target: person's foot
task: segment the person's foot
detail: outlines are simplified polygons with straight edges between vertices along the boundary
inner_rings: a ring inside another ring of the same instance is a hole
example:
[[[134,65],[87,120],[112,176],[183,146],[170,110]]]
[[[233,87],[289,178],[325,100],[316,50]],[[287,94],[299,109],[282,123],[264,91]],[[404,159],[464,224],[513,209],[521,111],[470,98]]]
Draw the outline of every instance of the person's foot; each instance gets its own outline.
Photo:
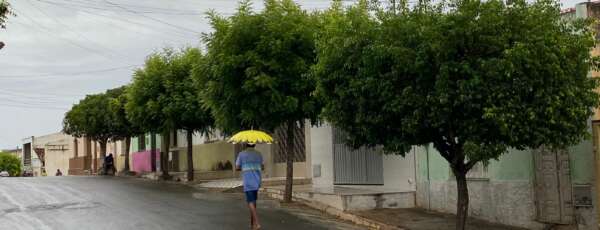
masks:
[[[260,230],[261,228],[261,226],[259,225],[254,225],[252,229],[253,230]]]

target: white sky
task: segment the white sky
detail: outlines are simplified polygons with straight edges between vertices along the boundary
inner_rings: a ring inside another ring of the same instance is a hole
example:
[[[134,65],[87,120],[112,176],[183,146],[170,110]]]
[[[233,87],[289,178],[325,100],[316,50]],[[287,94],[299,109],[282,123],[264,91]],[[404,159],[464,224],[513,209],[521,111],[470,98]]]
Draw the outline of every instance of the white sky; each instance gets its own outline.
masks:
[[[88,94],[100,92],[129,83],[133,69],[142,65],[146,55],[166,47],[198,46],[200,33],[209,32],[210,28],[204,13],[212,8],[223,15],[229,15],[234,12],[237,5],[237,0],[8,0],[18,16],[8,18],[7,29],[0,29],[0,40],[7,44],[0,52],[0,148],[16,148],[24,137],[37,136],[60,131],[64,114],[72,105]],[[305,9],[323,9],[329,6],[330,0],[297,0]],[[564,7],[571,7],[579,1],[572,0],[562,1]],[[262,8],[262,0],[254,0],[254,7],[258,9]]]

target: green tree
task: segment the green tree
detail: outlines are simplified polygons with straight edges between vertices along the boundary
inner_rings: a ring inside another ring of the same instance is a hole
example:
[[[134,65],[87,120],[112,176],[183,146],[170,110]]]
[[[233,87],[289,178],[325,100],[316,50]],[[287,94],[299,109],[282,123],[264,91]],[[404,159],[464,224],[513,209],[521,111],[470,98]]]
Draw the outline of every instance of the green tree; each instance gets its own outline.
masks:
[[[209,134],[214,122],[210,113],[198,100],[196,90],[192,82],[191,73],[194,66],[202,60],[202,54],[198,49],[188,48],[178,52],[168,50],[153,55],[147,60],[145,68],[136,72],[129,94],[130,102],[127,107],[128,114],[133,123],[142,125],[146,131],[161,132],[168,136],[171,130],[184,129],[187,133],[187,169],[187,179],[192,181],[194,176],[193,157],[193,148],[192,137],[195,132]],[[167,150],[169,147],[169,139],[165,138]]]
[[[13,11],[12,12],[11,7],[8,1],[4,0],[0,0],[0,28],[5,28],[6,24],[6,19],[7,21],[8,16],[15,15]]]
[[[100,145],[100,154],[102,160],[106,155],[106,145],[109,140],[114,137],[120,135],[117,131],[115,133],[113,117],[109,108],[111,97],[105,93],[88,95],[77,104],[76,104],[67,112],[63,121],[63,132],[76,137],[87,137],[99,143]]]
[[[193,48],[189,48],[177,53],[174,53],[170,59],[169,66],[170,74],[165,76],[163,83],[165,87],[163,112],[165,116],[168,127],[173,130],[182,129],[186,131],[187,151],[188,166],[187,175],[188,180],[193,180],[194,175],[193,158],[193,143],[192,141],[193,133],[198,132],[205,135],[210,135],[214,126],[214,120],[208,108],[203,106],[197,96],[197,92],[192,79],[192,71],[203,59],[201,52],[197,49]]]
[[[202,71],[197,71],[196,78],[200,85],[199,89],[202,100],[211,110],[219,127],[229,133],[244,129],[259,128],[271,131],[278,127],[286,127],[288,139],[279,141],[293,142],[293,129],[304,124],[304,119],[315,119],[318,113],[318,107],[311,94],[314,90],[315,84],[307,74],[315,59],[314,42],[317,24],[315,19],[291,0],[266,0],[264,9],[259,13],[252,12],[249,1],[243,1],[234,16],[223,18],[213,12],[208,15],[214,32],[204,36],[208,49],[206,68]],[[288,144],[286,184],[285,200],[291,202],[293,166],[292,145]]]
[[[15,15],[13,11],[12,11],[9,3],[7,2],[9,1],[1,0],[0,1],[0,28],[5,28],[6,26],[6,21],[8,17],[8,16]],[[5,44],[1,41],[0,42],[0,49],[2,49],[3,48]]]
[[[0,171],[7,171],[10,175],[11,176],[16,176],[20,175],[21,171],[21,161],[18,157],[8,153],[0,152]]]
[[[107,91],[110,98],[109,106],[109,110],[112,117],[113,124],[114,134],[111,139],[115,141],[120,140],[125,140],[125,145],[124,172],[130,171],[129,163],[130,161],[129,157],[131,141],[131,137],[138,135],[142,133],[139,128],[129,121],[127,118],[125,110],[125,106],[127,102],[127,86],[123,86]]]
[[[456,179],[458,192],[457,207],[457,229],[464,229],[468,211],[468,193],[466,174],[476,163],[496,159],[509,148],[524,149],[544,145],[559,148],[575,144],[587,135],[587,120],[592,113],[591,108],[598,105],[598,96],[594,91],[597,83],[588,77],[589,70],[598,67],[596,59],[590,52],[595,44],[590,21],[576,20],[569,21],[561,18],[559,3],[553,0],[529,2],[519,0],[506,2],[497,0],[484,1],[469,0],[444,3],[421,2],[413,7],[402,5],[386,10],[363,1],[357,5],[344,9],[339,1],[323,16],[326,25],[319,36],[317,45],[318,63],[313,69],[318,82],[317,93],[325,102],[323,117],[349,134],[348,143],[354,146],[383,146],[386,152],[404,155],[412,145],[432,144],[448,162]]]
[[[155,133],[159,133],[166,128],[164,125],[166,120],[163,114],[161,102],[159,97],[164,91],[164,87],[162,83],[163,76],[168,74],[168,60],[159,53],[154,53],[148,57],[143,68],[136,70],[133,77],[133,81],[130,85],[127,91],[127,101],[125,105],[125,109],[128,120],[142,131],[151,133],[151,152],[152,170],[156,171]],[[165,173],[167,170],[163,170]]]

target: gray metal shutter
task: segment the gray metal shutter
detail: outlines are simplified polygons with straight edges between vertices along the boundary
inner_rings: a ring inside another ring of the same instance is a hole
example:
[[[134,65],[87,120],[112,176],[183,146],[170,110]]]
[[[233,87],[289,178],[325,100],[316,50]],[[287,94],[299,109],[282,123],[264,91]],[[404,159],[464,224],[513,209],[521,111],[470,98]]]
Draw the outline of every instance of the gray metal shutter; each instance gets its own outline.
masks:
[[[537,213],[537,217],[538,221],[546,223],[569,224],[573,222],[573,210],[572,193],[570,177],[569,155],[567,151],[563,149],[559,150],[553,150],[543,146],[533,151],[535,168],[535,193]]]
[[[333,148],[334,180],[334,184],[339,185],[383,185],[383,164],[381,148],[370,148],[362,147],[358,149],[354,149],[344,143],[346,136],[341,130],[334,127],[333,129]]]

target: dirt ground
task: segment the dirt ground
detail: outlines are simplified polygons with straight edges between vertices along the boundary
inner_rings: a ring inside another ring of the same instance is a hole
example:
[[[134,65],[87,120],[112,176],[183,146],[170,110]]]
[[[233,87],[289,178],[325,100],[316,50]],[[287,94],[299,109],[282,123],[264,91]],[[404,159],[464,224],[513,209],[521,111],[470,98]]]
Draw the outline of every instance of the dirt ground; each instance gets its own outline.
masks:
[[[442,230],[455,229],[455,215],[445,214],[435,212],[431,212],[420,209],[377,209],[368,211],[352,212],[355,214],[370,219],[409,230]],[[469,219],[467,229],[472,230],[524,230],[524,229],[505,226],[491,223],[479,220]]]

